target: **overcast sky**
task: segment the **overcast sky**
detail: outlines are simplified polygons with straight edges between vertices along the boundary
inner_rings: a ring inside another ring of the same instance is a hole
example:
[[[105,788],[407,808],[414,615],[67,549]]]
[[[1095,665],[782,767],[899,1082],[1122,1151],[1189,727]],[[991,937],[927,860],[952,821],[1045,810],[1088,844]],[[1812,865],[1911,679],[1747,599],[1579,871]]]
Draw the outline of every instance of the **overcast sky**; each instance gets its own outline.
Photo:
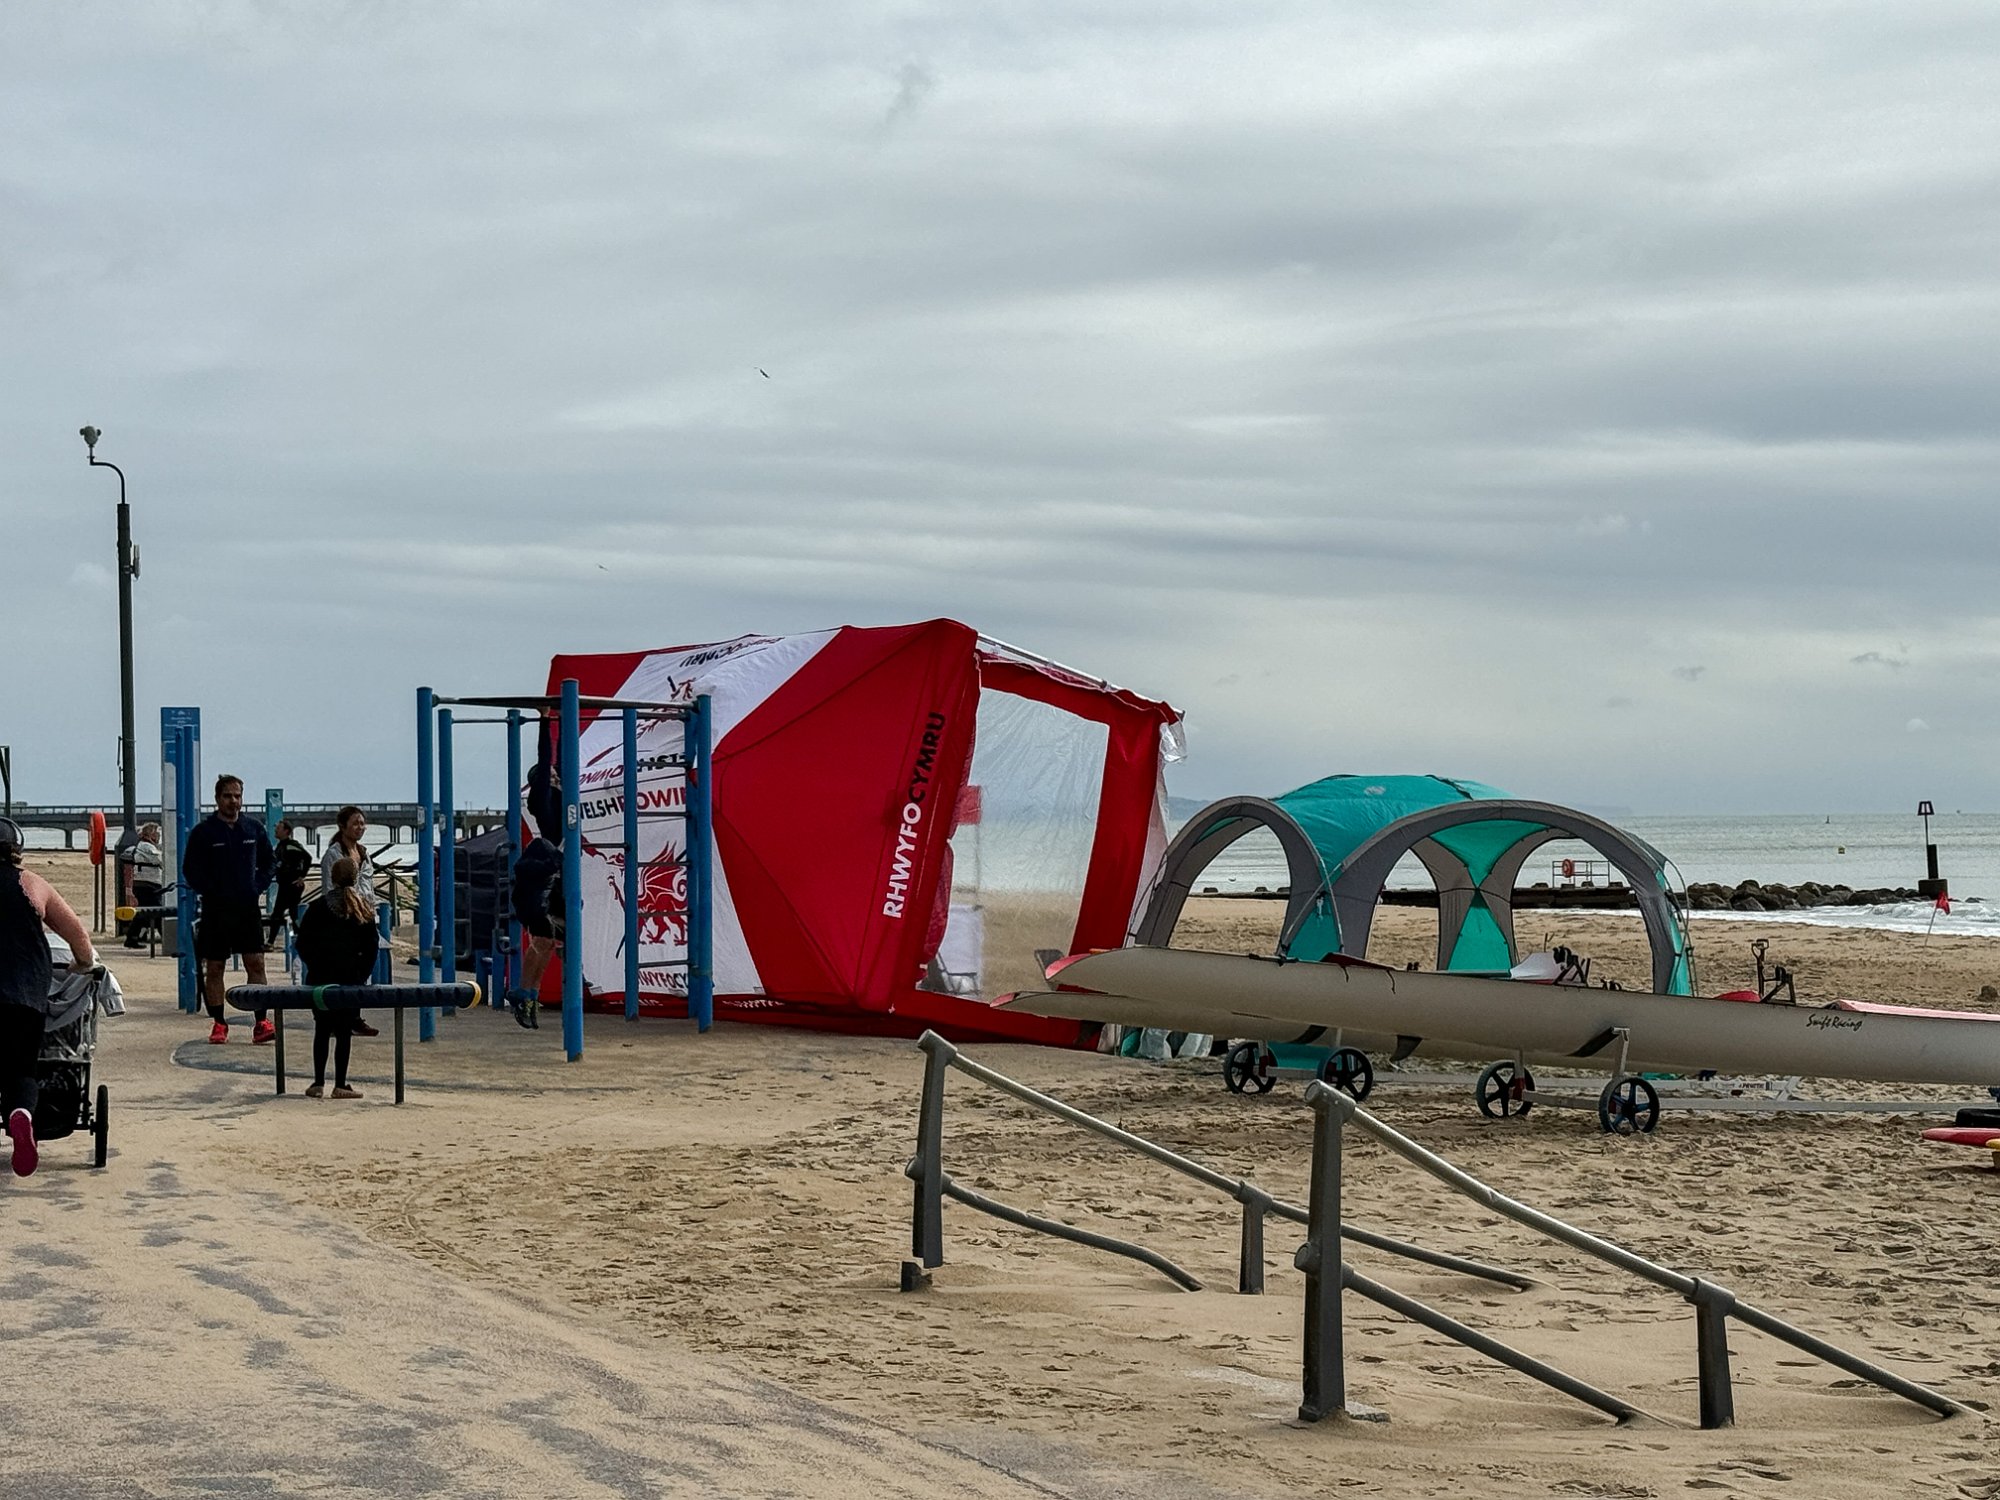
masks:
[[[1336,770],[1444,772],[1563,802],[1651,811],[2000,809],[2000,67],[2000,9],[1968,3],[1424,6],[1269,0],[936,4],[79,3],[0,8],[0,490],[6,629],[0,723],[25,801],[113,799],[117,708],[112,474],[87,470],[79,425],[127,472],[144,568],[136,588],[142,801],[157,793],[157,706],[202,705],[208,764],[308,798],[411,796],[414,690],[538,691],[551,655],[946,615],[1181,706],[1190,728],[1177,793],[1273,792]]]

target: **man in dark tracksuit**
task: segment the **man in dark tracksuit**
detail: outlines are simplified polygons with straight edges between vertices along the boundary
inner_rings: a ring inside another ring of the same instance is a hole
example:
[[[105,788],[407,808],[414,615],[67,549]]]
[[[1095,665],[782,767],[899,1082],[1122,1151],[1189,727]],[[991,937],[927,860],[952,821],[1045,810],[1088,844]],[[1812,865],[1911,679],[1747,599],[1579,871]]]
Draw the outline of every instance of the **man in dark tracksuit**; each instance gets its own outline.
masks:
[[[215,784],[216,812],[189,831],[182,863],[182,878],[200,902],[195,938],[195,953],[201,961],[204,995],[213,1024],[209,1041],[219,1044],[227,1041],[228,1025],[224,1015],[224,969],[231,956],[241,956],[249,984],[265,984],[263,895],[273,877],[275,851],[261,823],[242,814],[242,779],[224,774]],[[276,1032],[262,1010],[255,1013],[253,1042],[270,1042]]]

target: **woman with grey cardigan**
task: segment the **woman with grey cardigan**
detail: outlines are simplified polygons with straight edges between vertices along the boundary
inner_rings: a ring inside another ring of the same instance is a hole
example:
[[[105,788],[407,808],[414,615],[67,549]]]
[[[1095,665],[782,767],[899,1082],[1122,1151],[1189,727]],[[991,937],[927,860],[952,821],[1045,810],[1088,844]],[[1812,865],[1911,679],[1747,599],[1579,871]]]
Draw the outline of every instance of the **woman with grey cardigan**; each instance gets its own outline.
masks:
[[[334,867],[342,859],[354,861],[356,874],[351,886],[372,914],[378,905],[372,885],[373,866],[371,857],[363,842],[368,820],[363,810],[355,805],[341,807],[337,815],[335,831],[321,859],[322,895],[331,894],[341,883],[334,879]],[[356,1013],[352,1025],[353,1035],[375,1037],[380,1032]]]

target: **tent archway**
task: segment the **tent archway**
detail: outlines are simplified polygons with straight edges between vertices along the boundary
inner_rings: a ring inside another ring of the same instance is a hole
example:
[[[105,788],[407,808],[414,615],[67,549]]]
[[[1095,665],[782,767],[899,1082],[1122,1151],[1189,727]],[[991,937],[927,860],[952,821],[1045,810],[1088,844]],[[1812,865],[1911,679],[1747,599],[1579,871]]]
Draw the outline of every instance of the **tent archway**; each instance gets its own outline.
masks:
[[[1225,850],[1260,827],[1276,835],[1286,859],[1290,890],[1284,929],[1288,934],[1312,907],[1325,882],[1320,857],[1308,836],[1290,814],[1269,799],[1247,796],[1212,803],[1189,821],[1171,841],[1162,860],[1161,876],[1131,937],[1140,946],[1167,946],[1181,916],[1195,880]]]
[[[1692,961],[1683,916],[1673,901],[1665,858],[1641,840],[1592,815],[1545,802],[1467,793],[1468,784],[1438,781],[1460,795],[1389,822],[1338,847],[1317,841],[1280,801],[1254,797],[1229,798],[1202,809],[1173,839],[1131,941],[1144,946],[1168,946],[1196,881],[1223,851],[1259,827],[1276,835],[1286,859],[1290,890],[1276,953],[1314,961],[1334,952],[1363,957],[1380,893],[1397,862],[1413,852],[1430,874],[1439,896],[1437,964],[1440,969],[1506,969],[1517,957],[1512,893],[1523,866],[1536,849],[1558,839],[1576,839],[1602,855],[1622,874],[1635,896],[1651,947],[1651,987],[1658,993],[1692,993]],[[1488,824],[1485,839],[1450,838],[1451,830]]]

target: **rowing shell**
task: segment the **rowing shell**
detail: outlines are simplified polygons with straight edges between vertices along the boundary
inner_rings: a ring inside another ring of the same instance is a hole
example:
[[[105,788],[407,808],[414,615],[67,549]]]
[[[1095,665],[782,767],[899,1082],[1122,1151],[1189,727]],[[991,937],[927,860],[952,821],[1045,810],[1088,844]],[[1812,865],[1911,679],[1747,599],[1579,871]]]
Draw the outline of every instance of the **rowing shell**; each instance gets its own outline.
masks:
[[[1013,996],[1004,1005],[1033,1014],[1208,1033],[1274,1042],[1318,1041],[1338,1031],[1343,1044],[1369,1050],[1481,1059],[1514,1054],[1551,1066],[1616,1053],[1616,1030],[1627,1031],[1629,1069],[1711,1070],[1911,1083],[1992,1085],[2000,1078],[2000,1017],[1843,1002],[1827,1007],[1756,1003],[1391,969],[1356,963],[1313,963],[1188,950],[1130,947],[1064,960],[1049,971],[1062,990]]]

